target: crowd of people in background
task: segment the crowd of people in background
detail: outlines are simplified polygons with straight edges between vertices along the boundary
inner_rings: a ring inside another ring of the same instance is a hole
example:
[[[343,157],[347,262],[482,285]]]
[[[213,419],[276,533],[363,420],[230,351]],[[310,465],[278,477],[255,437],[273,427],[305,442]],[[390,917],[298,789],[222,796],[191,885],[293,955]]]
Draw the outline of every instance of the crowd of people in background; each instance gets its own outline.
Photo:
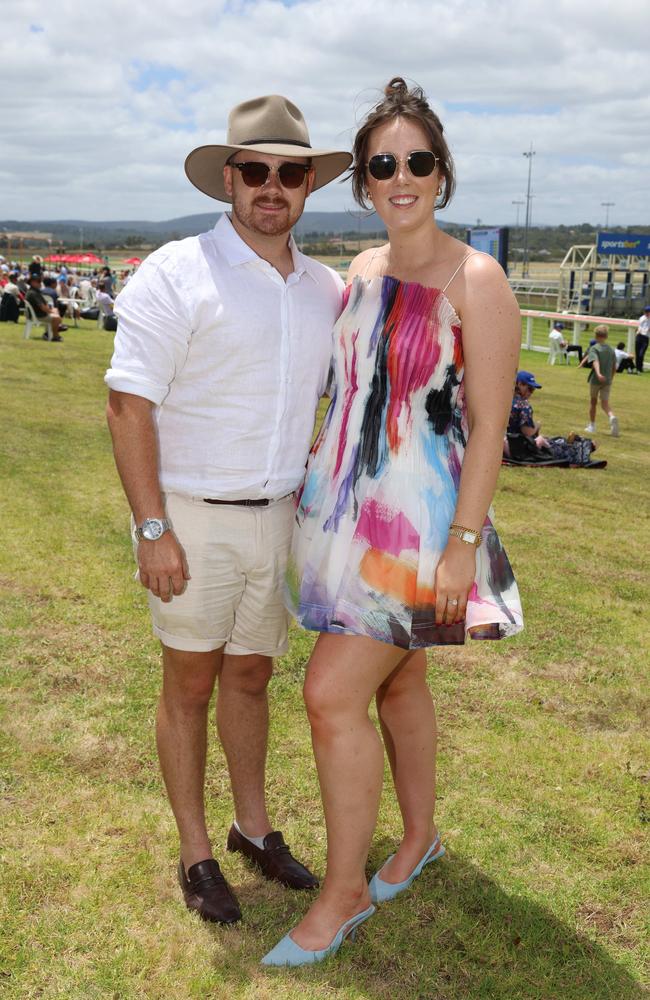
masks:
[[[38,320],[47,322],[51,327],[51,335],[46,331],[43,335],[44,340],[62,341],[61,333],[68,328],[63,320],[70,315],[96,320],[101,316],[101,325],[105,330],[113,332],[117,329],[117,318],[114,314],[114,300],[135,271],[135,267],[116,272],[107,265],[86,270],[62,264],[55,269],[49,269],[41,256],[35,254],[28,264],[6,259],[0,254],[0,322],[18,322],[25,307],[25,302],[29,302]],[[641,374],[644,368],[644,359],[650,338],[650,304],[640,318],[634,344],[635,354],[628,353],[624,341],[618,342],[614,351],[616,373]],[[571,352],[577,353],[580,366],[593,367],[588,355],[598,341],[591,339],[585,353],[581,345],[572,343],[567,336],[564,322],[555,320],[549,334],[549,342],[555,342],[556,348],[567,355]],[[537,431],[532,437],[537,441],[537,447],[546,448],[546,442]],[[587,430],[593,431],[593,418],[591,414]],[[525,433],[531,434],[533,426],[527,426]]]
[[[39,255],[34,255],[28,264],[0,257],[0,321],[18,323],[27,302],[38,320],[51,326],[52,336],[45,332],[43,339],[62,340],[61,334],[67,327],[63,320],[73,315],[96,320],[101,315],[103,329],[115,331],[118,322],[113,313],[114,298],[127,283],[135,269],[114,271],[107,265],[84,271],[79,268],[69,268],[63,264],[51,270]]]

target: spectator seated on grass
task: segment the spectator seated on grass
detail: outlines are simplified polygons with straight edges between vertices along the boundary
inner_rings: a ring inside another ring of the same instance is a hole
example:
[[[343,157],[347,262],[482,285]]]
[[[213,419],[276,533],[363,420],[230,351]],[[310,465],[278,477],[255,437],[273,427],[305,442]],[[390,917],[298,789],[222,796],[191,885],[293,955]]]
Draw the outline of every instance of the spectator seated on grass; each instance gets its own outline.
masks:
[[[505,464],[516,465],[541,465],[548,466],[605,468],[606,462],[595,462],[590,458],[597,446],[595,442],[571,433],[568,438],[558,437],[547,438],[540,434],[541,424],[535,421],[530,398],[535,390],[542,388],[531,372],[521,370],[517,373],[514,396],[504,444],[503,460]]]
[[[622,341],[617,344],[615,349],[616,363],[616,369],[617,373],[627,372],[631,374],[636,374],[635,357],[625,350],[625,343]]]
[[[508,446],[509,439],[518,436],[523,437],[538,450],[549,445],[548,441],[540,433],[541,425],[534,420],[532,407],[530,399],[534,391],[542,388],[531,372],[522,370],[517,373],[514,394],[507,430],[507,436],[504,442],[504,452],[508,458],[509,451]]]
[[[29,280],[29,289],[26,296],[27,300],[32,307],[38,319],[48,321],[51,325],[53,334],[52,341],[60,341],[63,339],[60,334],[62,330],[66,330],[67,326],[63,325],[58,312],[52,303],[51,297],[47,300],[41,290],[41,280],[40,276],[36,274],[31,274]],[[48,339],[47,331],[43,336],[43,339]]]

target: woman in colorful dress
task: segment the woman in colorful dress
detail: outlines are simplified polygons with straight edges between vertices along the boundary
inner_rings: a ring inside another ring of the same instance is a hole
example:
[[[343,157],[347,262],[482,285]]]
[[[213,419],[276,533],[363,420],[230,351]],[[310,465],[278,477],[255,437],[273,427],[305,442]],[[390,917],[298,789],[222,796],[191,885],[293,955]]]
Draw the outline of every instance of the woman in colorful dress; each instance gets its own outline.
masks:
[[[454,169],[441,124],[421,90],[394,78],[359,130],[354,142],[353,192],[360,206],[372,204],[388,230],[388,245],[361,253],[351,264],[344,308],[334,332],[334,390],[326,418],[312,450],[298,507],[288,581],[290,609],[302,627],[320,632],[308,666],[304,690],[325,813],[328,840],[327,871],[321,892],[299,924],[262,960],[267,965],[300,965],[319,961],[334,952],[382,904],[407,889],[425,866],[445,854],[434,821],[436,729],[434,707],[426,681],[426,647],[515,635],[524,625],[514,576],[492,522],[490,505],[496,485],[521,338],[520,313],[502,268],[492,257],[472,250],[437,227],[434,211],[449,204],[454,188]],[[377,819],[386,747],[405,830],[398,848],[367,883],[364,870]],[[367,712],[375,698],[384,746]]]

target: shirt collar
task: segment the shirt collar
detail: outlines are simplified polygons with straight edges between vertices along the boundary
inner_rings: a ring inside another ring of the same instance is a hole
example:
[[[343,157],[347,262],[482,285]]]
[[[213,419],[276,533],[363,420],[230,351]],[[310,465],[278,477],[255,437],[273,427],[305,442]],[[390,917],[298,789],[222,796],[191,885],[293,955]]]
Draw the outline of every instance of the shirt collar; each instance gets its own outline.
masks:
[[[216,224],[213,231],[216,239],[229,265],[233,267],[260,260],[259,256],[240,236],[235,229],[228,215],[224,212]],[[316,265],[306,256],[299,251],[293,237],[289,237],[289,248],[292,256],[294,272],[299,279],[303,273],[307,273],[316,282]]]
[[[228,215],[224,212],[216,224],[213,231],[216,239],[229,265],[233,267],[259,259],[257,254],[243,241],[233,226]]]

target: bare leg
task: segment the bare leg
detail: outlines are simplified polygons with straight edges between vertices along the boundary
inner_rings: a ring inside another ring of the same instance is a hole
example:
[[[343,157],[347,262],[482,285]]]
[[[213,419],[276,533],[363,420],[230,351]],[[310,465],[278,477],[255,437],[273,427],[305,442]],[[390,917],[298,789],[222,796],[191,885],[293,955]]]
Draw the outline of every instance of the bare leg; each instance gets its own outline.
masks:
[[[371,839],[375,828],[383,775],[383,750],[380,738],[368,715],[369,704],[379,686],[405,656],[403,651],[365,637],[320,634],[308,666],[304,694],[311,727],[328,837],[327,870],[321,894],[291,935],[304,948],[315,950],[327,946],[342,922],[369,906],[370,900],[364,869]]]
[[[426,681],[426,652],[419,650],[407,656],[378,689],[376,698],[380,721],[404,826],[404,838],[392,861],[382,869],[382,880],[389,882],[400,882],[408,877],[434,840],[436,830],[433,820],[435,792],[436,723],[434,706]]]
[[[222,657],[222,650],[201,653],[175,650],[163,645],[163,685],[158,707],[156,732],[159,759],[170,802],[179,831],[182,858],[186,871],[193,863],[213,857],[205,819],[204,796],[208,706]]]
[[[228,765],[237,821],[243,832],[250,837],[263,837],[272,830],[265,804],[265,768],[267,751],[269,718],[267,688],[272,672],[272,658],[258,655],[235,655],[225,654],[219,674],[219,688],[217,706],[217,727]]]
[[[595,424],[597,404],[597,400],[594,396],[590,400],[589,423],[593,425]]]

